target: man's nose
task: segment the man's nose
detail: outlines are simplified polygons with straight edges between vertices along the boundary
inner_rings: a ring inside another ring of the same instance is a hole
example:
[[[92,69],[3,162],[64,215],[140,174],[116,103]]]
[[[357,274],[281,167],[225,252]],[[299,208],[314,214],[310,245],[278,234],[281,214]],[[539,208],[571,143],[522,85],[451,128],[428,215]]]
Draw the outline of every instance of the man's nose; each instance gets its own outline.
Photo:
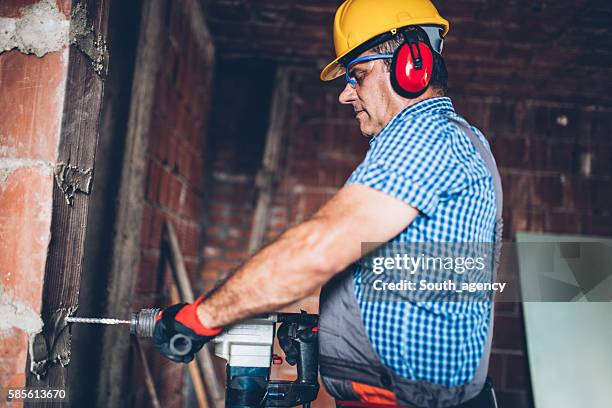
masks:
[[[348,82],[345,87],[340,94],[338,99],[341,104],[350,104],[357,98],[356,91]]]

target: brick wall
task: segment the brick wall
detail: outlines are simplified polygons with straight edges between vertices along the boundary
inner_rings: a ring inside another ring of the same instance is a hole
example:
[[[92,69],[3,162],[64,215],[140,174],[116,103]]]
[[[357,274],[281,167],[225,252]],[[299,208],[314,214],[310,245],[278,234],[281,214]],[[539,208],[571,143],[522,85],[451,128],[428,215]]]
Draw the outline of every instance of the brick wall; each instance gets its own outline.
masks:
[[[538,99],[491,96],[479,96],[460,94],[454,95],[456,109],[479,126],[488,136],[500,169],[504,191],[504,203],[505,239],[513,239],[516,232],[524,231],[612,236],[612,179],[610,129],[611,106],[594,101],[590,104],[566,102],[559,102],[554,92],[540,94]],[[509,406],[526,406],[530,387],[521,310],[519,304],[497,303],[496,308],[496,322],[490,373],[498,386],[500,400]],[[452,72],[452,61],[448,67]]]
[[[243,60],[219,61],[215,83],[214,104],[212,108],[208,162],[208,191],[204,219],[206,230],[202,252],[203,258],[203,284],[205,289],[211,288],[214,283],[246,258],[251,224],[257,197],[255,185],[255,176],[262,159],[268,122],[268,114],[275,68],[273,64]]]
[[[0,387],[23,387],[25,383],[26,360],[28,347],[27,333],[42,328],[42,322],[39,317],[45,264],[50,236],[53,180],[53,170],[57,156],[67,70],[67,48],[63,47],[57,51],[46,53],[40,58],[16,50],[0,53],[0,113],[0,201],[0,353]],[[24,7],[31,5],[34,1],[13,1],[0,5],[0,17],[20,18]],[[58,1],[58,7],[67,17],[70,9],[70,1]]]
[[[186,0],[177,2],[168,0],[165,4],[165,14],[160,42],[158,46],[161,64],[157,77],[150,136],[148,141],[144,212],[141,235],[142,245],[140,268],[137,275],[133,308],[169,305],[169,285],[171,277],[167,270],[162,270],[159,265],[162,224],[167,221],[172,224],[178,237],[181,250],[193,285],[198,284],[197,269],[199,256],[200,224],[203,209],[205,148],[207,122],[211,99],[213,64],[213,49],[204,27],[193,25],[192,14],[197,12],[194,2]],[[185,366],[172,363],[154,350],[149,342],[142,342],[155,380],[161,404],[165,407],[182,407]],[[133,381],[134,403],[138,406],[150,406],[138,355],[133,357]]]

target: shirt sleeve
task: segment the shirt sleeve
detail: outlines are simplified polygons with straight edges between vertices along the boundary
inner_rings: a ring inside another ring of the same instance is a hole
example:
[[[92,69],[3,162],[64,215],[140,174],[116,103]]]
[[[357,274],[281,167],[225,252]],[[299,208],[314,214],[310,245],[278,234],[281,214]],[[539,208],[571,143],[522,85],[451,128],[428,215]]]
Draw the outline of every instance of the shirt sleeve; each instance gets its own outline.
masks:
[[[373,188],[398,199],[417,209],[426,216],[433,216],[441,199],[447,195],[461,182],[462,176],[451,152],[450,140],[440,126],[430,116],[411,118],[404,122],[384,129],[375,137],[380,139],[375,140],[365,159],[355,170],[345,184],[360,184]]]

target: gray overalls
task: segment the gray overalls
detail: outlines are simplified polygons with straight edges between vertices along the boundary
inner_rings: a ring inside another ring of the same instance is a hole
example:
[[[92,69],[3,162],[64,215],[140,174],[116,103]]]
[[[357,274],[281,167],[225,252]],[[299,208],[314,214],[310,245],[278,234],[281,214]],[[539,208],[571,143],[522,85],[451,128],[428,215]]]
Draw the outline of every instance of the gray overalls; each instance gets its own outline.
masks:
[[[475,397],[483,388],[486,378],[491,347],[493,323],[493,309],[492,305],[487,337],[477,371],[470,383],[450,388],[424,381],[409,380],[397,374],[382,363],[370,342],[363,323],[356,299],[351,268],[326,283],[321,292],[319,326],[319,355],[320,373],[326,388],[331,395],[339,400],[358,401],[359,397],[352,386],[352,381],[394,391],[399,405],[409,405],[425,408],[435,408],[452,407]],[[446,118],[461,127],[468,136],[485,163],[493,178],[496,201],[495,244],[495,257],[492,270],[494,282],[499,261],[503,223],[502,218],[502,206],[503,200],[500,176],[491,154],[466,123],[451,117]]]

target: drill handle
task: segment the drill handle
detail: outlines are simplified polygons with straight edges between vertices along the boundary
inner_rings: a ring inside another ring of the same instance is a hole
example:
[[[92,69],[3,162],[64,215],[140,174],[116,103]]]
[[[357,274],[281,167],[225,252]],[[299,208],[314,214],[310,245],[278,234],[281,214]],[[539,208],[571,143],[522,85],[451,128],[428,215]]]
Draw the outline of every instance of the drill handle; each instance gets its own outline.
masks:
[[[298,314],[296,313],[279,314],[279,319],[282,323],[277,332],[277,336],[280,345],[285,353],[287,363],[291,365],[297,364],[297,382],[304,383],[317,383],[318,379],[318,329],[317,324],[318,316],[314,315],[310,315],[303,312]]]
[[[318,338],[315,325],[315,327],[298,331],[298,337],[297,346],[299,349],[299,357],[297,363],[297,381],[307,383],[316,383],[318,380]]]
[[[183,334],[177,333],[170,339],[169,346],[170,351],[174,354],[178,356],[183,356],[187,355],[191,352],[193,343],[191,339]]]

